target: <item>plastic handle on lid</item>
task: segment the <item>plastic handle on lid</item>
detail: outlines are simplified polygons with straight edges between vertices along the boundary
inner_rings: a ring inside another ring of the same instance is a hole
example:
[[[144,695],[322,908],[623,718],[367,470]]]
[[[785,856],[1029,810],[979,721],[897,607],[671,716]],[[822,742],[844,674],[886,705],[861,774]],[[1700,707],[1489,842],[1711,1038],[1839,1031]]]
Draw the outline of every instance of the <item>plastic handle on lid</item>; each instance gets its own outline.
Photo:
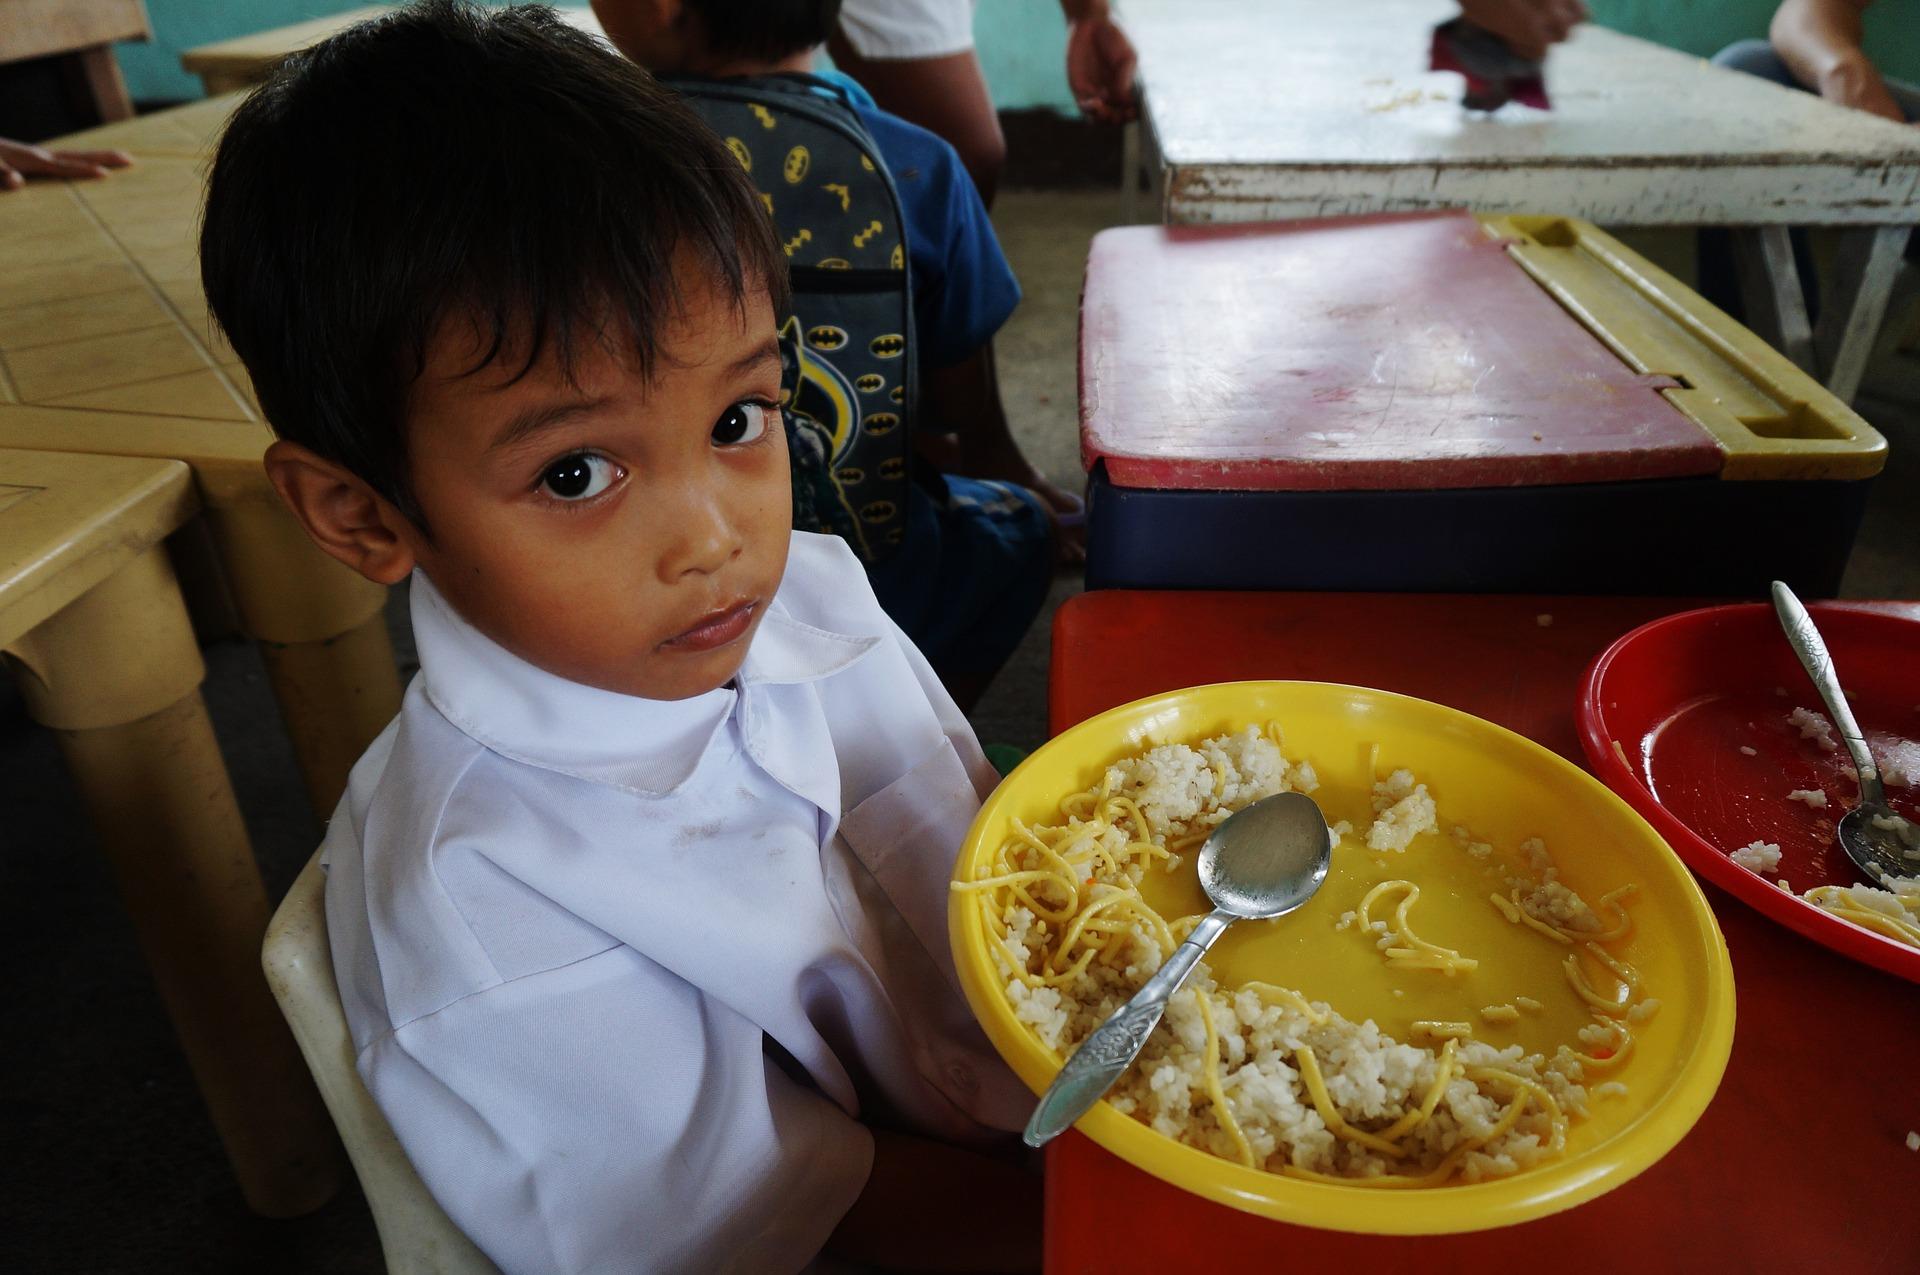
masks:
[[[1834,723],[1839,729],[1857,770],[1861,796],[1865,804],[1876,806],[1885,805],[1884,794],[1877,767],[1837,678],[1829,652],[1810,615],[1797,597],[1785,583],[1776,580],[1771,586],[1775,608],[1789,641],[1821,697]]]
[[[1163,1015],[1166,1005],[1211,945],[1237,917],[1218,908],[1196,925],[1195,929],[1133,997],[1081,1044],[1056,1076],[1030,1118],[1023,1135],[1026,1145],[1038,1148],[1068,1128],[1098,1102],[1128,1068]]]

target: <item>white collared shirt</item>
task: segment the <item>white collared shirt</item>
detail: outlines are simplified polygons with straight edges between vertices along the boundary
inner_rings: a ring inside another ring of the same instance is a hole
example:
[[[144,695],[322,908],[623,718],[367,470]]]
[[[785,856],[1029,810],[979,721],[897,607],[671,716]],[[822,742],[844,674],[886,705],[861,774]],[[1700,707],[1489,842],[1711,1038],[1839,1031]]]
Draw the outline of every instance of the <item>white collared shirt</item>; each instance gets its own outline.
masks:
[[[422,666],[399,715],[358,764],[327,836],[327,914],[337,975],[361,1075],[426,1184],[453,1220],[506,1271],[790,1271],[805,1267],[866,1184],[873,1150],[863,1119],[962,1142],[1021,1126],[1033,1099],[993,1053],[958,994],[947,937],[947,880],[962,837],[995,778],[965,721],[918,652],[879,609],[858,563],[839,539],[795,532],[787,573],[732,686],[684,701],[646,701],[568,682],[517,658],[465,623],[423,575],[413,579],[412,618]]]

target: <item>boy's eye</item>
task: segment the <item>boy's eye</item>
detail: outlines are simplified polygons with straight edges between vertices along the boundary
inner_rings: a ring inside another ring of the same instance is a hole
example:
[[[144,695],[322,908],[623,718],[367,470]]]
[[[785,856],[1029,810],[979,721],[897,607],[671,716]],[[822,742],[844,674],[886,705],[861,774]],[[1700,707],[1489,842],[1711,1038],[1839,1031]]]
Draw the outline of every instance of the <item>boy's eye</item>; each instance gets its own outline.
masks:
[[[766,432],[770,415],[775,409],[767,404],[751,401],[742,401],[727,408],[713,426],[711,436],[714,443],[720,446],[733,446],[751,442],[759,438]]]
[[[619,475],[618,467],[605,457],[589,453],[580,453],[565,457],[551,464],[541,475],[540,486],[554,498],[564,501],[581,501],[599,494],[607,489]]]

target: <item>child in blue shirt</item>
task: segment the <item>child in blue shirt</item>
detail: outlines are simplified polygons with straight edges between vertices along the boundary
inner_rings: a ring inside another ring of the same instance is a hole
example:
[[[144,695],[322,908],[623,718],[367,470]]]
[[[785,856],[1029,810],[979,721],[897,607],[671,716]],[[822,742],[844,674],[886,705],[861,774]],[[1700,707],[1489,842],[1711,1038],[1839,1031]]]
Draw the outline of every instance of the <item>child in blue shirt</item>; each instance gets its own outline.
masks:
[[[1053,558],[1052,523],[1078,509],[1078,500],[1044,479],[1021,453],[1008,429],[994,370],[992,340],[1021,298],[981,200],[952,146],[932,133],[879,109],[859,84],[841,74],[815,76],[822,94],[845,100],[871,135],[895,183],[906,227],[922,385],[914,440],[921,462],[943,472],[910,492],[906,536],[899,552],[869,573],[880,602],[920,647],[963,707],[972,703],[1017,644],[1045,599]],[[808,72],[838,17],[839,0],[664,0],[596,0],[595,11],[615,46],[654,72],[720,78]]]

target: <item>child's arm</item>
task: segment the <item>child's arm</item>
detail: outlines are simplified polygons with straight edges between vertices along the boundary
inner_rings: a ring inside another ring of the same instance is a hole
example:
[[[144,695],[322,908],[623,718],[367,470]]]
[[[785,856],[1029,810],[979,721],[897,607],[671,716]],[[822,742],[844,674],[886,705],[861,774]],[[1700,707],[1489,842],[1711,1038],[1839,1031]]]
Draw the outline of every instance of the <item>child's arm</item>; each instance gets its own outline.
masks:
[[[1873,113],[1896,122],[1904,122],[1904,116],[1888,89],[1883,77],[1862,49],[1864,13],[1873,0],[1783,0],[1770,25],[1770,39],[1776,51],[1800,82],[1836,104]]]
[[[952,436],[958,453],[949,462],[946,457],[927,456],[943,469],[969,477],[1005,480],[1033,490],[1053,516],[1077,512],[1081,502],[1037,471],[1012,436],[999,392],[991,342],[964,360],[951,366],[925,369],[921,405],[928,429],[919,436]],[[1076,527],[1056,528],[1065,561],[1084,561],[1084,529]]]
[[[837,1257],[907,1271],[1038,1272],[1041,1262],[1041,1179],[1011,1164],[947,1144],[875,1129],[873,1164],[865,1189],[835,1230],[826,1248]]]

